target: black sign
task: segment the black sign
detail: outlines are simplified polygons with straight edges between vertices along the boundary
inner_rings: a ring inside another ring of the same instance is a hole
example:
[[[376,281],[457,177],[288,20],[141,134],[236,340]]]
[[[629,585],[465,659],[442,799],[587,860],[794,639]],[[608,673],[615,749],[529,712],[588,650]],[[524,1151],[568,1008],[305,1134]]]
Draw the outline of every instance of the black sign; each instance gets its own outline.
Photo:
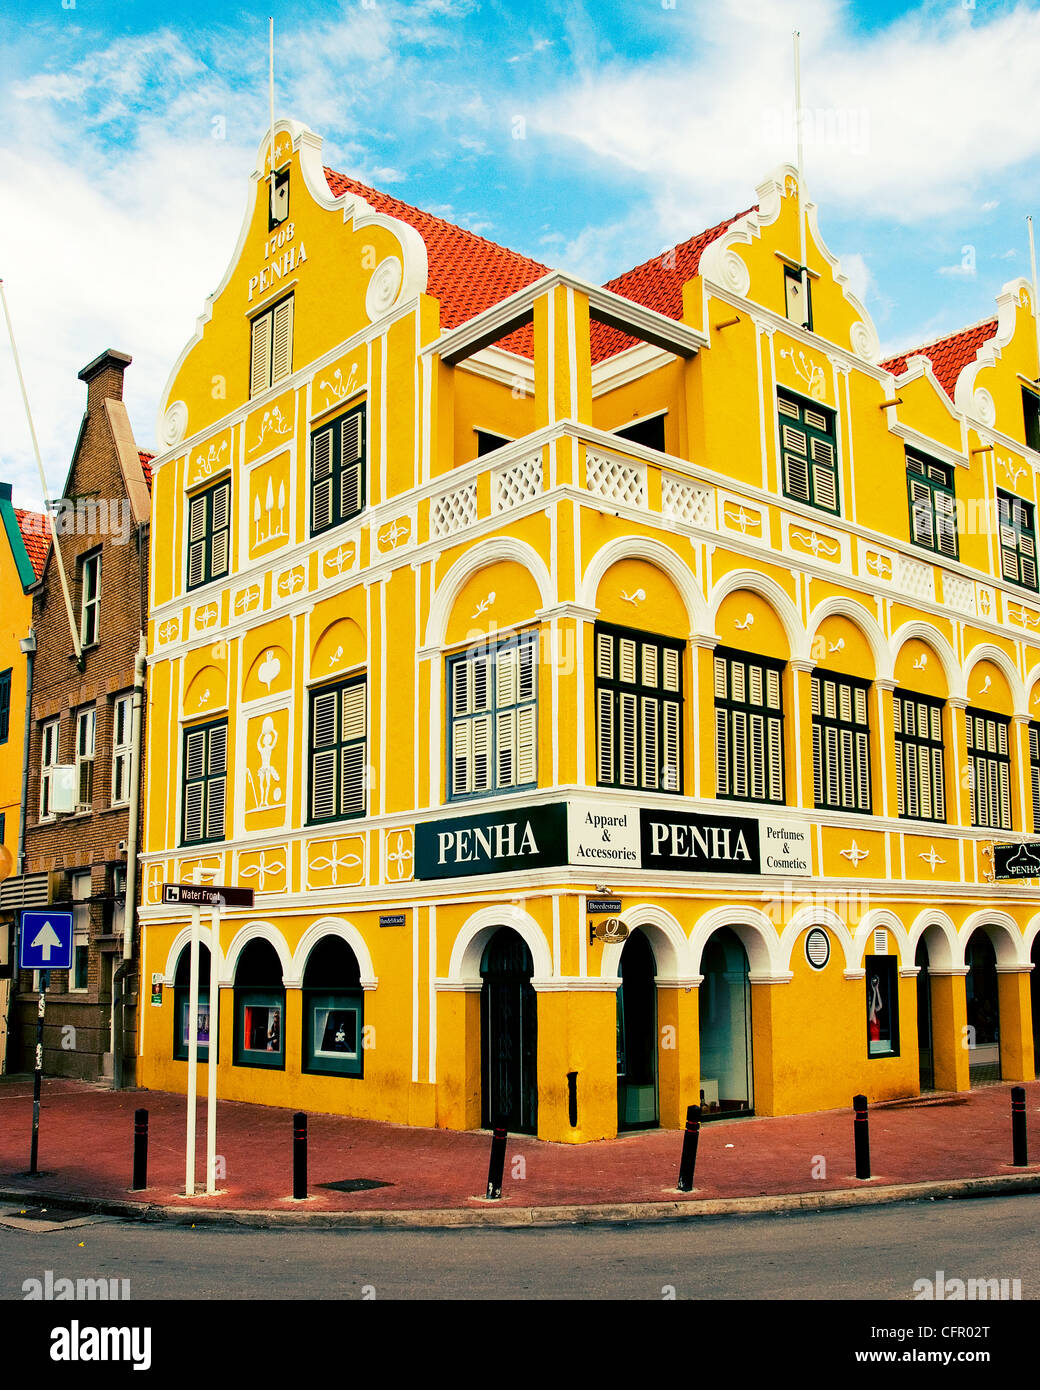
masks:
[[[718,873],[760,874],[759,822],[753,819],[715,816],[679,811],[642,808],[639,814],[642,867]]]
[[[457,818],[418,823],[415,836],[415,871],[417,879],[430,879],[544,868],[567,863],[567,820],[565,803],[544,806],[522,807]]]
[[[189,907],[217,905],[231,907],[243,907],[252,908],[254,904],[254,890],[225,885],[165,884],[163,888],[163,903]]]
[[[379,928],[390,927],[404,926],[406,921],[406,915],[401,913],[399,914],[381,914],[379,917]]]
[[[997,844],[993,846],[994,879],[1011,879],[1036,877],[1040,876],[1040,842],[1034,841],[1017,844]]]
[[[615,914],[621,911],[621,899],[595,899],[589,898],[587,902],[587,911],[592,914]]]

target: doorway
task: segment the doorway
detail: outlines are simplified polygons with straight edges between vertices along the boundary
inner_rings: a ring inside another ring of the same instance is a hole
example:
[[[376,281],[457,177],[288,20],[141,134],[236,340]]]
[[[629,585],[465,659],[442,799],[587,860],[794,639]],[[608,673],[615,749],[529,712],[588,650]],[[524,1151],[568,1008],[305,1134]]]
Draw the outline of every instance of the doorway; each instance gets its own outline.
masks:
[[[1034,1071],[1036,1076],[1040,1078],[1040,934],[1034,939],[1031,951],[1031,960],[1034,967],[1030,977],[1031,1009],[1033,1035]]]
[[[935,1090],[934,1069],[934,1053],[932,1031],[931,986],[927,945],[922,938],[918,945],[915,956],[915,965],[919,968],[916,979],[917,1027],[919,1062],[919,1088],[921,1092]]]
[[[488,942],[481,963],[481,1085],[482,1124],[487,1129],[503,1123],[511,1133],[537,1133],[537,1009],[535,992],[531,984],[533,961],[529,950],[519,933],[509,928],[499,928]]]
[[[965,957],[968,970],[966,981],[967,1021],[969,1028],[969,1074],[971,1087],[999,1082],[1001,1078],[999,1044],[999,1000],[995,950],[986,932],[980,928],[973,933],[969,941]]]
[[[621,984],[617,992],[617,1050],[618,1128],[624,1130],[653,1127],[659,1123],[657,1060],[656,964],[649,941],[643,932],[636,928],[625,942],[620,961]]]
[[[700,1058],[702,1119],[753,1114],[752,1035],[752,1008],[748,958],[742,942],[733,929],[721,928],[711,935],[702,954],[699,1007],[700,1023]]]

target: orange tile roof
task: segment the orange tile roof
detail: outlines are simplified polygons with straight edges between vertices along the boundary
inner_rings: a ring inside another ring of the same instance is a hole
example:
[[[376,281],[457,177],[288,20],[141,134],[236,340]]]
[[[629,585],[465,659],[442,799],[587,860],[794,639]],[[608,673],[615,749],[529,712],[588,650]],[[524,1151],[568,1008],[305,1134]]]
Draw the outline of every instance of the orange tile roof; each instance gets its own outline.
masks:
[[[153,453],[139,450],[138,453],[147,486],[150,493],[152,489],[152,475],[151,462],[154,457]]]
[[[50,522],[47,515],[15,508],[15,515],[23,541],[37,580],[42,577],[50,545]]]
[[[325,174],[333,195],[358,194],[377,211],[403,220],[419,231],[427,247],[429,271],[427,292],[440,301],[442,328],[453,328],[550,273],[551,268],[326,167]],[[730,218],[607,283],[606,288],[677,320],[682,319],[682,285],[696,274],[703,250],[745,212]],[[601,323],[592,323],[592,361],[602,361],[637,341]],[[530,323],[504,338],[498,346],[530,358],[533,351],[533,335]]]
[[[996,335],[998,318],[992,318],[881,362],[881,366],[896,375],[905,372],[908,358],[915,355],[923,355],[931,361],[934,373],[939,383],[952,401],[957,380],[964,367],[974,361],[980,347]]]

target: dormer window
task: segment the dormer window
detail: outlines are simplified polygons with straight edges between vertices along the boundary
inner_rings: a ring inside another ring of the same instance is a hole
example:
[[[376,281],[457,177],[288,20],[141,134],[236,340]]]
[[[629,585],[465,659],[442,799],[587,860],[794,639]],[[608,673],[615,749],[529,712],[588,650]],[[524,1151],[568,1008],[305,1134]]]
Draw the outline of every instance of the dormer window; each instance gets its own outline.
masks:
[[[270,194],[269,221],[268,231],[273,231],[288,219],[289,211],[289,182],[290,174],[289,167],[275,173],[273,181],[269,182]]]
[[[811,331],[812,326],[811,288],[808,274],[803,275],[801,268],[784,266],[785,294],[785,312],[788,320]]]

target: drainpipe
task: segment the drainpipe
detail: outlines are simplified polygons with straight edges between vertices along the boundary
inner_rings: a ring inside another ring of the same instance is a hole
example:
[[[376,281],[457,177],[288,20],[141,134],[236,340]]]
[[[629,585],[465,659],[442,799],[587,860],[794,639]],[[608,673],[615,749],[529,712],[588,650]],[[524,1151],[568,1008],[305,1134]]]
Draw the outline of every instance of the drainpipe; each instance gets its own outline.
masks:
[[[34,658],[36,650],[36,639],[34,630],[30,627],[28,635],[20,641],[20,648],[26,657],[26,669],[27,677],[23,745],[23,762],[20,799],[20,814],[15,872],[19,877],[24,873],[26,856],[25,850],[31,718],[33,687]],[[21,914],[16,909],[12,948],[11,987],[8,994],[5,1033],[9,1047],[11,1037],[9,1025],[15,997],[18,974],[20,920]],[[0,1075],[7,1072],[6,1047],[0,1053]]]
[[[122,960],[113,975],[110,1029],[110,1046],[113,1057],[113,1089],[123,1089],[123,1054],[124,1032],[122,1013],[126,996],[122,987],[133,972],[132,954],[137,897],[137,872],[140,812],[140,781],[142,734],[142,714],[147,652],[146,638],[142,632],[135,662],[131,731],[131,780],[130,784]],[[120,1018],[117,1039],[117,1013]]]

